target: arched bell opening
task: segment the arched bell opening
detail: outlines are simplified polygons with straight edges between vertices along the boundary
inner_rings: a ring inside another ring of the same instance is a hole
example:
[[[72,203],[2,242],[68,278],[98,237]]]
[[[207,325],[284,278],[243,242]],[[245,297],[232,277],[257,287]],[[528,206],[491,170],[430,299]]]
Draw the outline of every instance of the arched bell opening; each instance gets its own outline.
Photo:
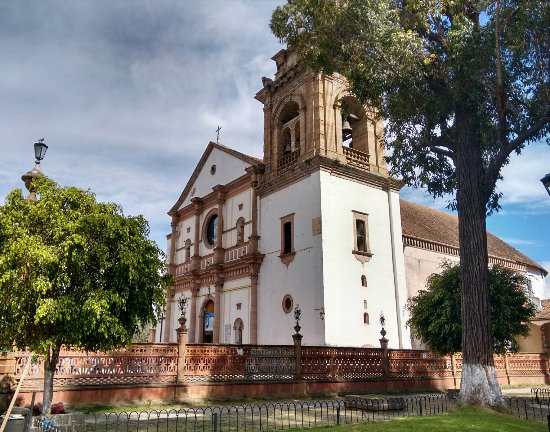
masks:
[[[277,148],[278,160],[286,157],[292,153],[300,151],[300,112],[298,103],[295,101],[288,101],[281,110],[277,120],[278,135],[278,143]]]
[[[354,149],[367,154],[369,153],[368,144],[368,121],[365,110],[357,98],[350,96],[344,96],[340,101],[339,105],[341,121],[341,138],[342,146]]]

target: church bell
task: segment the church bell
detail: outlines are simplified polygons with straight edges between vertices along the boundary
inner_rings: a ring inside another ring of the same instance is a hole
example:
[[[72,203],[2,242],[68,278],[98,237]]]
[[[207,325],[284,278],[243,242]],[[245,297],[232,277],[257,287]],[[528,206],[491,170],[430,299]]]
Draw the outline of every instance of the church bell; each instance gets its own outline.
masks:
[[[349,122],[347,118],[343,121],[342,128],[342,135],[343,141],[345,141],[352,137],[352,129]]]

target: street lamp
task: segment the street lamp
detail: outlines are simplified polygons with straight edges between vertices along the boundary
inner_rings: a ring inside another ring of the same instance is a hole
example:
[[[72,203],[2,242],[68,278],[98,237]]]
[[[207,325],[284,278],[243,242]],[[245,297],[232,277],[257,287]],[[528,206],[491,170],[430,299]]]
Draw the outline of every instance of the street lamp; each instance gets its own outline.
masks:
[[[543,184],[545,188],[549,195],[550,195],[550,173],[548,174],[547,174],[540,180]]]
[[[35,162],[36,164],[40,164],[40,161],[43,160],[48,148],[48,147],[44,142],[44,138],[40,138],[34,145],[34,149],[36,161]]]
[[[32,186],[32,180],[39,177],[44,176],[40,168],[40,161],[44,159],[48,146],[44,143],[44,139],[40,138],[34,145],[35,158],[36,160],[33,169],[24,174],[21,178],[25,184],[26,187],[29,192],[29,201],[36,201],[36,194],[34,189]]]
[[[186,297],[182,294],[178,301],[179,306],[181,313],[181,315],[185,317],[186,310],[187,308],[187,304],[188,302]]]

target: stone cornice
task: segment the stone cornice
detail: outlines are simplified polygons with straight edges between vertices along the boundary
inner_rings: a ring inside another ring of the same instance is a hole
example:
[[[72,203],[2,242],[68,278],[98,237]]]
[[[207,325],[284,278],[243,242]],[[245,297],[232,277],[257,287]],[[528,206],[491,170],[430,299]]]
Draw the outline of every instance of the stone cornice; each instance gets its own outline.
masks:
[[[342,163],[337,160],[318,155],[307,159],[298,161],[294,166],[289,168],[276,176],[271,175],[267,175],[263,177],[259,187],[259,192],[260,196],[265,196],[278,191],[309,176],[317,171],[322,170],[336,176],[350,180],[379,189],[397,192],[403,187],[403,182],[393,178],[368,171]]]
[[[253,273],[253,269],[257,269],[263,260],[264,254],[251,254],[245,256],[238,260],[232,261],[226,264],[214,265],[202,270],[187,273],[183,275],[176,277],[174,282],[171,288],[172,292],[192,289],[194,281],[199,280],[201,285],[214,284],[216,280],[220,278],[226,281],[237,279],[249,276]]]
[[[402,238],[404,247],[410,247],[458,257],[460,252],[458,247],[444,244],[436,242],[407,235],[403,235]],[[517,271],[526,272],[528,267],[524,264],[516,261],[508,260],[502,258],[489,255],[489,264],[497,264]]]

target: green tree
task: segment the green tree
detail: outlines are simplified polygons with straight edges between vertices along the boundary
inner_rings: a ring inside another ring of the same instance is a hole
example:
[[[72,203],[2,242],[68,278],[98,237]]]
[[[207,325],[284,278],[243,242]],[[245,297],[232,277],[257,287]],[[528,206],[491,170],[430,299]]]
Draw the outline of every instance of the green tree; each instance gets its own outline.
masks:
[[[21,190],[14,190],[6,197],[5,205],[0,206],[0,322],[0,347],[9,349],[14,345],[44,356],[44,411],[49,412],[53,391],[53,379],[61,347],[73,347],[85,350],[106,350],[130,344],[136,329],[155,320],[156,312],[162,310],[169,278],[165,271],[161,252],[153,241],[148,239],[148,224],[142,216],[126,217],[119,206],[109,203],[98,203],[92,193],[72,187],[62,188],[44,177],[32,181],[39,198],[33,202],[24,198]]]
[[[408,184],[425,186],[433,196],[456,192],[455,206],[458,211],[461,272],[463,372],[460,395],[462,402],[501,405],[504,401],[496,377],[492,351],[486,231],[486,213],[498,209],[499,194],[495,187],[501,170],[513,153],[519,154],[525,145],[548,136],[550,126],[550,2],[541,0],[454,1],[450,0],[294,0],[274,11],[271,24],[274,34],[297,51],[308,65],[325,73],[339,72],[347,78],[353,91],[360,99],[374,107],[386,120],[386,143],[392,150],[389,157],[392,173],[401,176]]]
[[[443,265],[441,273],[431,275],[427,282],[426,290],[421,290],[416,296],[409,299],[407,303],[407,308],[411,317],[407,323],[410,327],[413,336],[419,339],[433,350],[443,354],[451,354],[462,350],[462,331],[460,305],[460,266],[447,263]],[[529,336],[529,322],[536,313],[536,309],[527,295],[527,277],[501,266],[494,266],[489,269],[489,285],[491,309],[491,317],[493,341],[493,348],[496,353],[517,352],[518,347],[515,336]]]

